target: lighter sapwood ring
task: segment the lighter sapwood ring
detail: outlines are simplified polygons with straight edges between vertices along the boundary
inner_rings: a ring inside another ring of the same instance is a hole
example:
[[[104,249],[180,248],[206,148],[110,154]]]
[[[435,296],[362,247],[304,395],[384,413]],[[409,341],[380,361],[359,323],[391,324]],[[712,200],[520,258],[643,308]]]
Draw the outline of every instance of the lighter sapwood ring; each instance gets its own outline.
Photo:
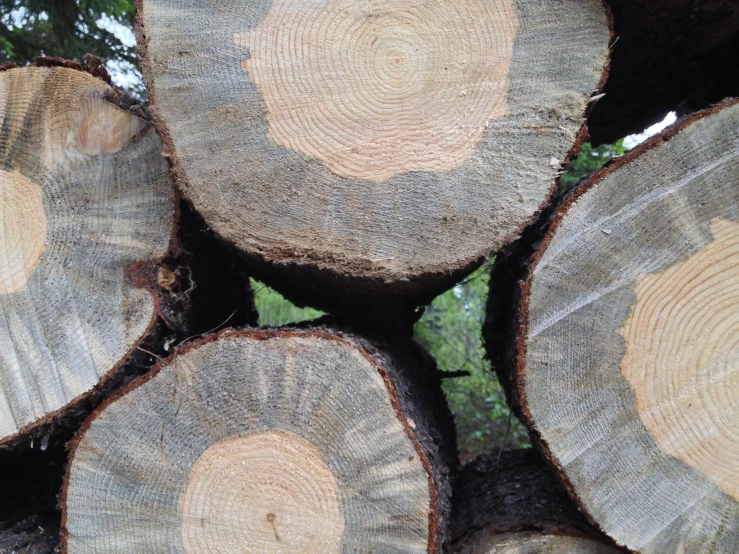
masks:
[[[441,391],[429,392],[413,367],[404,366],[399,374],[390,355],[368,350],[356,339],[321,331],[276,331],[226,331],[182,350],[97,411],[83,427],[75,442],[64,490],[64,553],[71,554],[155,553],[173,548],[186,554],[209,552],[347,554],[365,551],[440,554],[448,512],[448,460],[439,445],[437,406]]]
[[[0,118],[4,121],[0,133],[0,374],[0,443],[14,440],[82,398],[116,369],[148,332],[156,316],[156,301],[150,291],[133,285],[127,274],[131,264],[152,261],[166,254],[175,225],[174,191],[159,139],[150,123],[118,106],[113,99],[123,94],[79,68],[31,66],[0,71]]]
[[[734,554],[739,544],[739,290],[739,102],[728,101],[688,117],[591,178],[549,218],[546,234],[535,239],[533,257],[518,265],[521,301],[512,328],[515,357],[499,360],[524,417],[585,513],[618,543],[643,554],[684,551],[705,554]]]
[[[215,231],[259,263],[280,262],[269,270],[299,276],[295,283],[315,288],[330,281],[334,289],[377,293],[376,289],[424,295],[463,273],[515,236],[552,192],[559,165],[579,146],[584,118],[607,69],[610,33],[608,10],[601,0],[275,0],[270,2],[197,0],[185,7],[173,0],[139,0],[137,30],[143,70],[159,127],[187,195]],[[317,300],[340,307],[343,297],[326,292]]]

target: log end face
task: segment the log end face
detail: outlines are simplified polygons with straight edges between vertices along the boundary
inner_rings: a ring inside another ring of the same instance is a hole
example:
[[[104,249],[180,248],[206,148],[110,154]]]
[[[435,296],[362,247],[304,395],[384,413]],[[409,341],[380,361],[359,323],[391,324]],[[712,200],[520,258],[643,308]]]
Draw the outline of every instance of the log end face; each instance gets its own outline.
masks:
[[[446,518],[447,506],[438,502],[434,483],[449,470],[438,459],[431,459],[411,428],[426,429],[423,414],[405,410],[397,400],[398,382],[382,369],[389,358],[365,349],[357,342],[317,330],[305,332],[227,331],[184,349],[95,413],[78,436],[69,467],[63,504],[66,552],[113,552],[116,538],[148,551],[161,552],[175,544],[185,554],[205,552],[349,552],[394,550],[418,554],[441,552],[438,518]],[[133,440],[136,444],[136,476],[131,479],[117,461],[130,454]],[[177,398],[152,420],[151,406],[173,396]],[[159,498],[156,519],[144,498]],[[136,501],[119,503],[122,494]],[[406,428],[412,414],[417,422]]]
[[[3,231],[0,235],[0,294],[10,294],[20,292],[25,289],[27,282],[45,251],[47,234],[47,218],[44,206],[41,186],[33,182],[17,171],[9,172],[0,170],[0,227]]]
[[[711,222],[713,240],[691,257],[662,273],[644,275],[638,278],[635,290],[637,300],[621,332],[627,346],[621,365],[622,374],[633,387],[639,418],[663,451],[704,474],[728,495],[739,501],[739,406],[735,400],[739,395],[739,254],[739,223],[714,218]]]
[[[518,26],[513,0],[456,2],[454,6],[441,2],[392,2],[384,6],[359,5],[353,0],[327,0],[310,4],[277,0],[259,26],[250,32],[234,34],[233,40],[243,51],[242,69],[249,73],[265,101],[270,136],[276,144],[319,160],[335,174],[347,178],[381,182],[411,171],[450,171],[471,159],[488,121],[506,116],[509,74]],[[295,44],[281,37],[295,37]]]
[[[213,550],[225,552],[251,552],[339,553],[345,524],[336,480],[315,446],[295,434],[279,431],[269,431],[218,442],[206,450],[194,465],[180,502],[180,536],[185,554],[193,554]]]

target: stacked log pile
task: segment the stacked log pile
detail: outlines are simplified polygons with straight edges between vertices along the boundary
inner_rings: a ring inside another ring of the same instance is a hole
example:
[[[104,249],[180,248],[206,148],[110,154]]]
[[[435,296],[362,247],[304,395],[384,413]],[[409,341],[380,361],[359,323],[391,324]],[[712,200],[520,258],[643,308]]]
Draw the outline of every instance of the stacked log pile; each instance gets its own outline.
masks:
[[[598,173],[574,191],[560,208],[549,210],[521,241],[509,248],[493,273],[487,337],[488,349],[512,403],[580,508],[617,542],[639,552],[735,552],[739,541],[739,444],[737,440],[739,365],[739,104],[735,99],[693,115]]]
[[[673,553],[734,554],[739,547],[739,105],[731,99],[690,116],[557,198],[557,175],[588,137],[590,121],[596,141],[645,123],[666,107],[682,110],[738,92],[732,76],[704,77],[736,48],[739,11],[723,3],[679,1],[673,14],[636,0],[227,0],[138,0],[136,33],[149,103],[147,109],[111,85],[101,61],[89,55],[83,63],[44,58],[27,67],[5,66],[0,72],[0,465],[5,478],[0,491],[0,554],[19,552],[82,554],[239,553]],[[485,344],[512,408],[529,429],[535,450],[494,452],[459,467],[454,429],[434,359],[411,339],[422,306],[494,255]],[[256,276],[295,302],[328,311],[331,317],[299,326],[259,329],[249,278]],[[686,76],[654,70],[665,59],[664,28],[685,48]],[[645,103],[637,107],[631,62],[649,69]],[[660,32],[639,42],[644,21],[653,21]],[[680,28],[680,13],[693,13],[691,32]],[[716,20],[723,31],[710,38],[701,33]],[[708,84],[700,91],[690,88],[697,75]],[[653,19],[635,18],[630,4]]]

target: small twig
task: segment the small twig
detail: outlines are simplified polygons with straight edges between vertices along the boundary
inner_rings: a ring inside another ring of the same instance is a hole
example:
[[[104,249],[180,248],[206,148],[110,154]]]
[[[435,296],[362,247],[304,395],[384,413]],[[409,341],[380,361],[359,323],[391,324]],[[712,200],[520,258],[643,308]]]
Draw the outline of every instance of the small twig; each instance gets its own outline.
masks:
[[[156,354],[139,346],[137,346],[136,349],[144,352],[152,356],[161,361],[164,358],[162,358]]]
[[[507,424],[506,433],[498,455],[497,465],[500,465],[500,461],[502,456],[502,453],[507,443],[511,427],[512,419],[512,410],[509,406],[509,414]]]
[[[29,552],[29,549],[33,546],[35,542],[39,537],[39,536],[44,534],[44,529],[40,526],[38,526],[38,528],[34,535],[34,538],[31,539],[24,550],[24,554]]]
[[[208,334],[215,331],[219,329],[225,325],[231,320],[238,310],[234,310],[234,312],[225,320],[220,324],[212,329],[208,330],[203,333],[190,336],[185,339],[178,344],[175,348],[175,351],[183,345],[183,344],[196,337]]]
[[[445,379],[462,377],[466,377],[471,375],[470,371],[462,370],[455,371],[441,371],[440,379]]]

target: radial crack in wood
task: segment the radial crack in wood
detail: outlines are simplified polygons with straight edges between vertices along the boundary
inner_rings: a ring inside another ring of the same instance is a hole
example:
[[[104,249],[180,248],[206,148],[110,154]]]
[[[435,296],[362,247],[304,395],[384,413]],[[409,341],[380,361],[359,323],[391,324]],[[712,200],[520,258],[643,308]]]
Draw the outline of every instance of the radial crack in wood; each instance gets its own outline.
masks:
[[[739,547],[739,269],[739,101],[729,101],[686,119],[590,179],[557,210],[547,214],[526,233],[527,239],[510,249],[494,273],[496,301],[489,304],[488,347],[518,409],[586,513],[617,542],[643,554],[671,552],[734,554]],[[506,308],[506,297],[520,303]],[[513,346],[507,350],[495,335]]]
[[[354,286],[359,293],[398,291],[421,294],[447,286],[517,233],[549,196],[557,171],[550,159],[566,160],[578,141],[590,97],[600,86],[608,59],[609,19],[601,0],[451,0],[360,0],[193,1],[185,7],[172,0],[139,0],[138,39],[153,109],[186,194],[213,229],[272,273],[291,273],[302,279],[303,287],[345,290]],[[334,309],[346,299],[326,291],[318,300]]]
[[[149,123],[113,104],[109,99],[120,95],[108,85],[81,70],[33,66],[0,72],[0,338],[0,444],[35,426],[88,392],[119,364],[146,334],[155,319],[156,305],[151,292],[133,285],[126,276],[129,266],[164,256],[174,230],[174,193],[166,162],[161,158],[161,142]]]
[[[205,552],[279,553],[442,552],[449,509],[449,474],[455,454],[451,422],[437,378],[429,379],[428,356],[412,345],[380,350],[363,341],[325,331],[224,331],[180,352],[101,409],[85,424],[74,447],[64,491],[64,553],[159,553],[173,549],[189,554]]]

